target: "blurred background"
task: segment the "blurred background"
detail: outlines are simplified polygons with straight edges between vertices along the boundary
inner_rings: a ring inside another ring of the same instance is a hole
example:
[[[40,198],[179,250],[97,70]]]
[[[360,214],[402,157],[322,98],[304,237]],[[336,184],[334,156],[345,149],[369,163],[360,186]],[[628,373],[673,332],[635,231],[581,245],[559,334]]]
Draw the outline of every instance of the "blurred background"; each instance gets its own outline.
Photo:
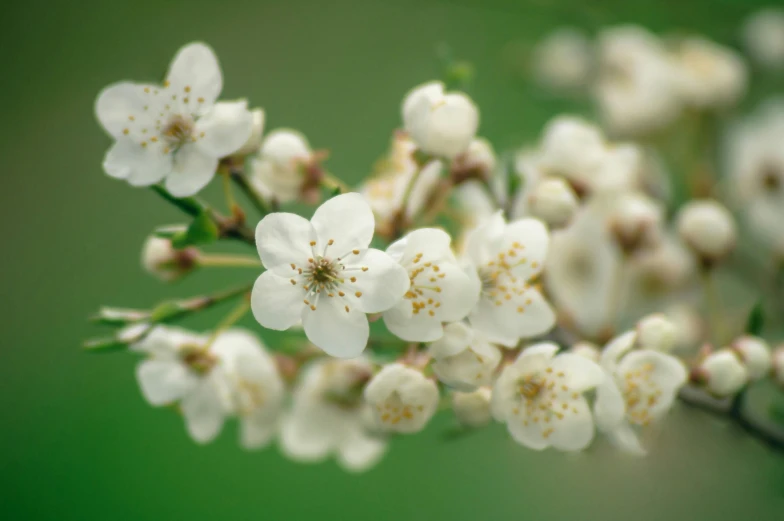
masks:
[[[139,267],[140,244],[155,225],[178,222],[181,216],[146,189],[133,189],[102,174],[101,161],[109,142],[93,117],[93,102],[101,87],[121,79],[154,80],[162,77],[172,56],[183,43],[202,39],[217,51],[224,73],[224,98],[244,96],[267,112],[267,129],[283,126],[303,130],[315,148],[330,149],[329,169],[350,183],[367,174],[374,160],[386,149],[391,129],[399,125],[399,101],[412,86],[439,76],[436,45],[447,41],[455,55],[474,64],[477,74],[470,93],[482,111],[480,133],[501,148],[535,139],[544,123],[556,113],[576,109],[515,75],[516,56],[557,26],[572,25],[592,31],[610,23],[635,22],[657,31],[693,31],[735,46],[739,20],[766,2],[752,0],[630,1],[466,0],[371,0],[214,2],[199,0],[162,2],[85,0],[79,3],[31,0],[3,6],[2,159],[3,314],[0,360],[0,512],[8,520],[281,519],[471,520],[475,519],[676,520],[784,519],[784,459],[718,419],[677,408],[662,429],[651,434],[649,458],[633,459],[599,443],[584,454],[536,453],[515,445],[500,424],[451,442],[442,440],[452,421],[445,413],[421,435],[395,440],[387,457],[366,475],[348,475],[331,462],[309,466],[286,461],[274,447],[255,454],[239,449],[233,425],[215,443],[201,448],[190,441],[177,414],[151,408],[143,401],[134,378],[134,357],[89,355],[79,351],[82,340],[102,332],[86,320],[101,304],[146,307],[164,298],[195,295],[249,276],[248,272],[203,272],[176,285],[162,287]],[[197,328],[211,325],[226,311],[224,307],[185,324]],[[249,315],[242,324],[256,326]]]

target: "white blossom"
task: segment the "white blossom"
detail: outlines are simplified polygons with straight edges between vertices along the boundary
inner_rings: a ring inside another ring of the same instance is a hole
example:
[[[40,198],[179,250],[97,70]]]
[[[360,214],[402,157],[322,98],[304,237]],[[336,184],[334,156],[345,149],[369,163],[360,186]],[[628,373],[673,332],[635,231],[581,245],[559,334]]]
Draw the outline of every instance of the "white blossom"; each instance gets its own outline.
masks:
[[[677,217],[677,229],[681,238],[703,262],[710,263],[723,259],[734,247],[736,240],[736,227],[732,214],[718,202],[711,200],[692,200],[681,208]]]
[[[170,282],[178,279],[185,275],[195,268],[199,253],[195,247],[188,247],[181,249],[174,249],[170,239],[149,236],[142,247],[141,263],[144,270],[165,282]]]
[[[538,43],[534,51],[534,72],[537,79],[546,86],[562,90],[574,90],[585,86],[589,80],[592,64],[592,50],[590,41],[581,31],[570,27],[564,27],[555,30]]]
[[[733,395],[746,385],[749,380],[749,372],[732,350],[722,349],[707,356],[698,367],[699,379],[708,391],[716,396],[723,397]]]
[[[163,181],[167,190],[175,197],[183,197],[195,194],[208,184],[214,175],[220,158],[232,154],[246,143],[251,134],[252,120],[245,101],[215,103],[222,89],[222,74],[216,57],[211,49],[202,43],[192,43],[180,49],[172,63],[163,86],[125,82],[110,85],[101,91],[94,107],[99,122],[116,142],[106,154],[103,165],[106,173],[112,177],[125,180],[133,186],[148,186]]]
[[[296,131],[288,129],[277,129],[272,131],[266,136],[261,144],[258,154],[251,163],[252,180],[255,186],[263,193],[267,192],[281,202],[289,202],[299,198],[305,181],[304,168],[313,160],[313,153],[304,135]]]
[[[133,345],[132,349],[147,354],[147,358],[137,366],[137,378],[144,396],[154,407],[177,403],[184,416],[188,433],[196,442],[205,443],[212,441],[219,433],[226,418],[237,414],[241,423],[241,443],[247,448],[255,448],[267,444],[275,432],[283,398],[283,384],[273,361],[256,337],[242,330],[230,330],[220,333],[207,345],[209,338],[182,330],[157,326],[140,342]]]
[[[738,356],[746,367],[750,380],[757,380],[765,377],[770,373],[772,365],[772,356],[770,347],[762,338],[746,335],[736,339],[732,343],[731,348]]]
[[[776,70],[784,69],[784,8],[769,7],[757,11],[747,18],[742,27],[742,38],[746,48],[752,59],[765,68]]]
[[[501,353],[499,349],[488,341],[482,333],[473,329],[461,322],[454,322],[444,327],[444,336],[429,346],[428,354],[434,359],[431,368],[440,381],[451,387],[460,391],[471,391],[481,386],[491,384],[493,379],[495,370],[501,360]]]
[[[389,331],[404,340],[414,342],[429,342],[440,339],[444,333],[443,323],[457,321],[465,318],[475,305],[479,297],[479,286],[475,278],[470,276],[458,263],[450,247],[451,238],[445,231],[434,228],[422,228],[411,232],[387,248],[387,254],[404,268],[409,275],[410,285],[402,300],[396,305],[383,313],[384,321]]]
[[[377,313],[392,308],[402,299],[409,287],[408,272],[383,252],[369,247],[374,232],[374,219],[371,209],[359,194],[349,193],[336,196],[322,204],[309,221],[295,214],[275,213],[265,216],[256,228],[256,241],[262,263],[267,270],[257,280],[252,291],[251,304],[254,315],[261,325],[270,329],[285,330],[302,321],[307,338],[329,354],[343,358],[354,358],[364,350],[369,336],[369,327],[366,313]]]
[[[442,82],[429,82],[414,89],[407,95],[402,104],[402,117],[405,129],[421,151],[439,157],[452,158],[465,151],[475,136],[479,122],[479,112],[471,99],[463,93],[455,92],[446,93]]]
[[[432,380],[428,379],[419,371],[399,363],[393,363],[383,367],[381,371],[373,377],[366,387],[364,394],[366,400],[371,407],[376,425],[380,430],[408,434],[421,431],[436,412],[439,400],[439,393],[436,385]]]
[[[496,155],[491,143],[487,140],[483,138],[475,138],[470,143],[465,151],[454,158],[451,167],[453,173],[466,179],[476,178],[485,179],[489,179],[494,172],[497,166],[497,160]]]
[[[257,108],[250,111],[252,124],[251,133],[246,142],[238,150],[233,153],[234,156],[240,157],[255,153],[259,150],[262,142],[265,119],[265,114],[263,109]]]
[[[637,339],[638,345],[644,349],[647,349],[664,352],[669,352],[674,348],[677,336],[677,329],[675,324],[662,313],[654,313],[642,318],[636,325]]]
[[[496,420],[506,423],[509,432],[518,443],[535,450],[542,450],[550,446],[563,451],[578,451],[586,448],[594,437],[594,423],[588,403],[583,394],[601,384],[605,377],[601,368],[595,363],[582,356],[566,353],[555,356],[558,346],[548,343],[540,343],[524,349],[514,363],[505,367],[494,385],[491,404],[492,413]]]
[[[650,244],[656,240],[659,236],[664,218],[664,210],[660,204],[644,194],[637,192],[626,192],[614,197],[609,216],[609,227],[617,243],[622,250],[628,253]]]
[[[569,352],[576,355],[584,357],[594,362],[599,362],[601,354],[601,349],[594,343],[586,341],[579,341],[570,347]]]
[[[679,94],[687,105],[704,109],[725,108],[735,104],[746,92],[748,71],[743,58],[733,50],[701,37],[690,37],[681,41],[674,53]]]
[[[608,377],[597,389],[597,396],[594,408],[597,427],[606,434],[612,443],[625,451],[638,454],[645,453],[638,439],[635,427],[643,427],[661,419],[669,410],[676,399],[678,391],[687,381],[687,372],[682,363],[676,358],[658,351],[647,349],[631,351],[638,339],[637,331],[629,331],[615,338],[605,348],[600,362]]]
[[[481,288],[479,301],[470,314],[469,321],[474,328],[485,333],[491,341],[510,347],[515,346],[520,339],[540,335],[550,330],[555,322],[555,313],[534,284],[534,280],[542,271],[550,238],[546,228],[540,221],[530,218],[507,223],[499,212],[467,234],[465,250],[465,258],[474,268],[471,273],[478,278]]]
[[[573,189],[561,178],[544,178],[528,194],[527,207],[531,215],[542,220],[552,228],[559,228],[568,224],[577,211],[579,203]]]
[[[362,389],[372,374],[372,365],[362,357],[352,360],[321,359],[312,363],[304,369],[295,389],[291,410],[284,420],[280,434],[280,444],[283,451],[290,458],[304,462],[319,462],[334,454],[340,466],[349,471],[358,472],[367,470],[378,462],[387,449],[386,439],[372,432],[370,418],[370,410],[362,395]]]
[[[452,407],[458,422],[462,425],[473,428],[483,427],[491,422],[492,418],[490,402],[491,403],[492,390],[488,387],[481,387],[471,392],[464,392],[456,391],[452,393]]]

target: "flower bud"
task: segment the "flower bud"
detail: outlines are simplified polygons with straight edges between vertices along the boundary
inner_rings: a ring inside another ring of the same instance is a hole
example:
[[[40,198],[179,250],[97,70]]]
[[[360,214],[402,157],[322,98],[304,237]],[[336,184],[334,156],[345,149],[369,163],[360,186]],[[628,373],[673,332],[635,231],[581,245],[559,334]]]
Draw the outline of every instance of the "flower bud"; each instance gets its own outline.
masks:
[[[638,322],[636,327],[637,333],[637,343],[640,348],[666,352],[671,351],[675,346],[678,331],[675,324],[662,313],[657,313],[646,316]]]
[[[487,387],[481,387],[472,392],[454,392],[452,395],[452,404],[455,415],[460,424],[469,427],[475,428],[482,427],[490,423],[491,417],[490,403],[491,401],[491,389]]]
[[[402,116],[405,129],[422,152],[441,157],[452,158],[465,151],[475,136],[479,121],[478,109],[470,98],[462,93],[444,93],[444,85],[440,82],[429,82],[414,89],[405,98],[402,107]]]
[[[253,162],[252,169],[254,183],[258,183],[265,187],[265,191],[270,192],[281,202],[288,202],[298,198],[305,182],[305,178],[302,167],[311,161],[313,154],[305,137],[300,133],[292,130],[278,129],[269,133],[263,141],[258,156]]]
[[[498,348],[491,344],[478,332],[460,322],[455,322],[447,325],[444,329],[444,336],[430,345],[429,353],[435,360],[431,366],[434,373],[443,383],[461,391],[470,391],[481,385],[488,385],[492,383],[493,374],[501,359],[501,354]]]
[[[637,193],[626,193],[619,196],[609,217],[609,228],[620,248],[628,254],[647,244],[651,243],[661,225],[663,218],[662,208],[647,196]]]
[[[784,9],[771,7],[760,10],[750,16],[744,24],[742,36],[747,50],[752,59],[764,67],[773,70],[784,70]]]
[[[439,402],[439,395],[436,383],[427,378],[419,371],[399,363],[394,363],[386,366],[370,380],[364,391],[365,400],[371,406],[376,427],[380,430],[402,433],[414,433],[422,430],[435,413]]]
[[[244,145],[232,155],[235,156],[245,156],[257,152],[261,146],[265,116],[263,109],[258,108],[251,111],[252,125],[251,135]]]
[[[576,212],[579,206],[577,196],[569,184],[562,178],[546,178],[538,183],[529,197],[528,204],[531,215],[542,220],[552,228],[559,228],[568,224]]]
[[[748,81],[748,73],[745,61],[740,54],[729,48],[701,37],[691,37],[682,41],[674,53],[675,73],[675,80],[679,90],[680,97],[690,106],[705,109],[721,108],[733,105],[745,94]]]
[[[477,138],[472,140],[465,152],[457,156],[453,162],[451,167],[454,184],[459,184],[470,179],[489,179],[492,175],[497,163],[496,155],[491,144],[485,138]]]
[[[171,282],[187,274],[195,268],[199,252],[198,248],[190,247],[175,249],[172,245],[171,240],[154,236],[149,236],[146,241],[142,250],[141,262],[144,270],[165,282]]]
[[[752,336],[744,336],[737,339],[732,343],[731,348],[741,360],[744,364],[751,380],[755,380],[760,379],[768,375],[771,370],[772,364],[772,357],[770,348],[766,342],[760,338]]]
[[[556,30],[550,34],[541,42],[537,46],[534,53],[534,70],[537,80],[548,87],[561,90],[574,90],[585,86],[589,81],[592,62],[591,50],[591,43],[583,33],[573,28],[565,27]]]
[[[681,238],[700,259],[705,266],[709,266],[722,259],[733,249],[736,239],[736,228],[734,220],[730,212],[723,206],[717,202],[710,200],[699,200],[690,202],[681,209],[677,218],[677,229]]]
[[[594,362],[598,362],[601,356],[601,349],[594,343],[587,341],[579,341],[571,346],[569,350],[570,353],[578,355],[588,359]]]
[[[730,349],[723,349],[707,356],[698,367],[696,373],[696,379],[711,393],[719,397],[725,397],[737,393],[749,380],[749,373],[735,354]]]

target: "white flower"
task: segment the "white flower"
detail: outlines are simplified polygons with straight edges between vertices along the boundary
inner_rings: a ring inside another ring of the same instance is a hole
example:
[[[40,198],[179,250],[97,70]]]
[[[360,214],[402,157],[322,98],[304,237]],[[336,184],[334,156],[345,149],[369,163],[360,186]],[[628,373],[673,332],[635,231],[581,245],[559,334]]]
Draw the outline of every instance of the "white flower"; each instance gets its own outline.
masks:
[[[674,350],[694,350],[703,336],[703,321],[699,312],[687,304],[679,303],[675,303],[666,308],[664,313],[675,327],[676,333]]]
[[[399,363],[393,363],[383,367],[381,371],[373,377],[365,389],[364,395],[367,402],[372,408],[373,416],[377,426],[380,430],[402,433],[414,433],[422,430],[435,413],[438,407],[439,395],[436,384],[431,380],[426,378],[420,371],[405,366]]]
[[[104,128],[116,141],[105,156],[104,167],[107,174],[118,179],[124,179],[134,186],[148,186],[163,181],[167,190],[175,197],[191,196],[207,185],[214,175],[220,158],[231,154],[240,148],[250,137],[252,124],[246,101],[215,103],[222,88],[222,74],[213,51],[203,43],[193,43],[182,48],[174,58],[163,86],[122,82],[107,87],[99,94],[95,108],[97,118]]]
[[[443,337],[430,345],[428,352],[434,359],[431,368],[438,379],[447,385],[460,391],[470,391],[481,386],[491,384],[494,376],[494,372],[501,360],[501,352],[497,347],[489,343],[484,335],[461,322],[455,322],[445,326]]]
[[[354,358],[364,350],[370,332],[366,313],[378,313],[395,306],[403,297],[409,287],[408,273],[385,253],[368,247],[374,232],[374,219],[371,209],[359,194],[349,193],[336,196],[322,204],[309,221],[295,214],[275,213],[265,216],[257,226],[256,241],[262,263],[267,270],[256,280],[250,301],[254,315],[262,326],[277,330],[285,330],[302,321],[307,338],[329,354],[343,358]]]
[[[231,330],[218,334],[208,347],[207,337],[176,329],[159,326],[153,329],[143,340],[132,346],[133,350],[144,352],[149,356],[137,366],[137,376],[143,395],[151,405],[160,406],[178,403],[183,414],[190,437],[200,443],[207,443],[218,435],[226,418],[235,414],[241,419],[241,443],[248,448],[260,447],[270,440],[275,431],[283,397],[283,384],[275,365],[260,343],[252,334],[239,330]]]
[[[559,347],[550,343],[540,343],[524,349],[515,362],[505,368],[494,385],[491,406],[493,415],[496,420],[506,423],[510,433],[516,441],[531,449],[542,450],[550,446],[563,451],[578,451],[587,447],[593,438],[594,424],[589,406],[583,394],[601,384],[604,378],[603,370],[595,363],[581,356],[567,353],[555,356]]]
[[[569,352],[576,355],[584,357],[595,362],[599,362],[601,354],[600,348],[592,342],[584,341],[580,341],[571,346]]]
[[[263,109],[258,108],[250,111],[252,124],[251,133],[246,142],[238,150],[233,153],[234,156],[245,156],[257,152],[261,146],[265,120],[265,114]]]
[[[144,270],[165,282],[171,282],[187,274],[196,267],[199,251],[193,247],[188,247],[181,249],[175,249],[169,239],[150,236],[145,242],[142,250],[141,261]]]
[[[287,202],[295,200],[300,196],[305,180],[303,169],[312,160],[313,154],[304,135],[296,131],[285,129],[276,129],[269,133],[261,144],[258,155],[253,161],[251,166],[254,184],[263,192],[270,192],[279,202]]]
[[[451,165],[453,176],[460,178],[460,181],[474,178],[487,179],[491,177],[495,170],[497,165],[497,160],[496,155],[491,143],[487,140],[483,138],[477,138],[472,140],[464,152],[455,157]]]
[[[559,228],[567,225],[577,211],[579,203],[573,189],[561,178],[547,178],[540,181],[529,193],[527,207],[531,215],[541,219],[552,228]]]
[[[681,208],[677,217],[677,229],[681,238],[703,262],[709,264],[721,260],[733,249],[736,241],[736,228],[732,214],[718,202],[711,200],[692,200]]]
[[[413,231],[387,248],[387,254],[405,269],[410,279],[410,285],[402,300],[383,314],[385,324],[392,333],[404,340],[414,342],[430,342],[441,338],[445,332],[442,323],[458,321],[465,318],[475,305],[479,295],[479,286],[476,280],[460,267],[450,247],[451,237],[441,229],[424,228]]]
[[[747,335],[739,338],[732,342],[731,348],[738,356],[744,364],[747,370],[750,380],[757,380],[765,377],[770,373],[772,365],[772,354],[769,346],[763,339],[756,337]]]
[[[372,374],[372,367],[367,360],[361,358],[353,360],[323,359],[310,364],[303,372],[295,390],[291,412],[284,420],[279,438],[282,451],[293,459],[304,462],[320,462],[334,453],[340,466],[347,470],[357,472],[365,471],[377,463],[386,451],[387,443],[385,439],[372,433],[369,429],[369,408],[362,396],[362,388]]]
[[[445,93],[442,82],[429,82],[414,89],[405,98],[402,107],[402,115],[404,127],[420,150],[426,153],[441,157],[452,158],[465,151],[475,136],[479,121],[478,109],[467,95],[458,92]]]
[[[612,208],[608,217],[609,221],[608,225],[617,243],[622,250],[628,253],[635,251],[654,242],[659,235],[664,217],[664,210],[660,204],[644,194],[637,192],[627,192],[614,197],[612,201]]]
[[[679,390],[687,380],[687,371],[678,359],[670,355],[648,349],[629,352],[634,346],[638,336],[634,330],[618,336],[605,347],[600,363],[607,374],[607,378],[597,389],[597,395],[594,410],[597,427],[606,434],[612,443],[621,449],[632,453],[645,454],[633,426],[642,427],[659,420],[668,412],[675,400]]]
[[[780,70],[784,68],[784,9],[771,7],[759,10],[747,18],[742,27],[742,38],[748,52],[754,60],[764,67],[775,70]]]
[[[569,27],[562,27],[549,34],[537,46],[534,51],[534,66],[536,78],[546,86],[562,90],[573,90],[585,86],[588,82],[592,64],[592,53],[591,44],[586,36],[579,30]]]
[[[677,329],[675,324],[662,313],[655,313],[642,318],[636,325],[637,339],[637,343],[641,348],[664,352],[670,352],[675,346],[677,335]]]
[[[490,403],[491,403],[492,390],[488,387],[481,387],[471,392],[462,392],[456,391],[452,393],[452,405],[457,421],[462,425],[474,428],[482,427],[490,423],[492,419]]]
[[[749,379],[748,371],[735,354],[730,349],[723,349],[707,356],[698,367],[699,379],[708,391],[717,396],[722,397],[733,395],[746,385]]]
[[[674,54],[679,90],[686,104],[700,108],[723,108],[733,105],[745,94],[748,72],[743,58],[733,50],[701,37],[692,37],[681,41]]]
[[[468,318],[473,328],[485,333],[491,341],[510,347],[515,346],[520,339],[540,335],[550,330],[555,322],[555,315],[551,307],[534,285],[534,279],[541,273],[547,252],[549,237],[546,227],[540,221],[530,218],[507,223],[499,212],[470,232],[466,240],[465,258],[473,267],[481,285],[480,299]]]

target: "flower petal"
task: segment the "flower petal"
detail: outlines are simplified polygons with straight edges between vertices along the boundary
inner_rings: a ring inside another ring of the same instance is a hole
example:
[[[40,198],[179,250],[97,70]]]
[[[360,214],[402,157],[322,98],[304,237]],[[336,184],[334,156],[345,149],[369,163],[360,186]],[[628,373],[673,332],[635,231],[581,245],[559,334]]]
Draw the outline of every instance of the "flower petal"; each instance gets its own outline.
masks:
[[[363,250],[368,247],[373,237],[375,222],[372,210],[364,198],[359,193],[345,193],[332,198],[322,204],[315,212],[311,220],[318,242],[317,251],[322,252],[330,239],[334,241],[328,250],[335,256],[344,257],[356,249]]]
[[[280,277],[272,272],[268,271],[261,274],[255,282],[251,295],[251,308],[255,318],[264,327],[275,330],[285,330],[298,323],[305,305],[303,301],[305,297],[305,292],[301,285],[293,286],[289,279]]]
[[[563,418],[556,421],[552,424],[554,429],[550,438],[550,442],[554,448],[564,451],[577,451],[585,449],[593,439],[594,433],[594,425],[590,409],[587,402],[582,396],[575,400],[569,401],[569,411],[565,414]]]
[[[309,404],[304,406],[295,407],[291,414],[284,419],[279,437],[280,447],[287,456],[295,460],[305,462],[313,462],[321,460],[328,456],[335,449],[335,432],[339,432],[340,426],[335,424],[337,419],[327,408]]]
[[[549,234],[544,224],[536,218],[526,218],[508,224],[504,229],[501,250],[514,252],[518,263],[512,269],[513,274],[527,281],[542,271],[547,253],[549,242]],[[515,244],[523,247],[515,249]],[[512,263],[513,259],[509,258],[508,262]]]
[[[150,111],[144,110],[150,101],[144,93],[144,89],[153,87],[129,82],[123,82],[108,86],[101,91],[96,99],[95,108],[96,117],[107,133],[115,138],[119,138],[126,134],[125,130],[147,123],[152,128],[152,119],[149,115]]]
[[[168,88],[177,94],[188,93],[190,97],[195,99],[203,98],[202,105],[208,107],[215,103],[222,89],[222,74],[216,56],[210,47],[202,43],[196,42],[185,46],[180,49],[173,60],[167,76]]]
[[[277,430],[277,422],[268,420],[270,419],[253,415],[241,418],[240,423],[240,443],[243,448],[250,450],[261,448],[269,444],[275,435]]]
[[[189,371],[187,367],[177,360],[161,360],[149,359],[141,362],[137,367],[136,376],[144,397],[151,405],[158,406],[170,404],[180,399],[193,389],[199,379]]]
[[[508,430],[515,441],[530,449],[540,451],[548,447],[551,443],[543,436],[544,426],[539,422],[535,423],[531,421],[524,422],[522,417],[511,417],[507,424]]]
[[[443,336],[443,327],[441,321],[424,313],[420,313],[415,315],[410,312],[411,305],[410,301],[406,300],[396,306],[384,312],[384,323],[391,333],[403,340],[410,342],[431,342],[437,340]],[[404,310],[408,307],[408,313]]]
[[[625,401],[616,383],[612,377],[608,375],[603,382],[596,389],[596,399],[594,405],[594,416],[598,428],[605,432],[609,432],[617,428],[624,420],[626,412]]]
[[[218,390],[218,381],[219,377],[214,370],[207,378],[203,378],[193,391],[184,398],[181,403],[182,412],[185,418],[188,433],[197,443],[207,443],[213,440],[219,433],[223,425],[225,417],[225,409]]]
[[[211,157],[204,154],[195,146],[190,144],[182,147],[175,155],[174,166],[170,174],[166,177],[165,186],[168,192],[175,197],[188,197],[196,194],[210,182],[216,171],[218,164],[218,158]]]
[[[674,390],[678,389],[686,383],[687,377],[687,372],[682,362],[678,358],[658,351],[650,350],[639,350],[628,354],[623,359],[618,367],[618,371],[622,374],[646,367],[652,367],[653,369],[649,376],[650,380],[663,390]]]
[[[279,212],[266,215],[257,225],[255,233],[257,249],[262,263],[266,269],[280,276],[290,277],[297,274],[299,269],[304,269],[308,258],[313,257],[312,248],[309,243],[315,239],[315,232],[309,221],[296,214]],[[292,268],[293,263],[296,267]]]
[[[488,218],[484,220],[477,226],[466,234],[465,245],[465,254],[474,266],[478,267],[483,265],[494,257],[499,249],[504,236],[505,222],[501,211],[498,211]]]
[[[331,355],[340,358],[354,358],[360,355],[366,346],[369,335],[369,326],[367,318],[363,312],[356,307],[346,306],[345,300],[337,297],[331,298],[322,296],[315,304],[316,310],[304,306],[302,313],[302,319],[306,336],[311,342]]]
[[[364,472],[376,464],[386,452],[388,444],[386,440],[382,438],[369,435],[360,429],[354,429],[341,444],[338,451],[337,458],[338,464],[345,470],[352,472]]]
[[[108,151],[104,159],[103,166],[106,173],[112,177],[126,180],[133,186],[148,186],[160,182],[172,169],[171,155],[163,154],[161,148],[152,146],[144,147],[130,139],[120,138]]]
[[[346,287],[356,295],[355,305],[362,311],[366,313],[373,313],[385,311],[396,305],[404,296],[410,285],[410,280],[406,270],[385,253],[375,249],[368,249],[364,253],[347,260],[346,270],[343,275],[347,280]],[[349,277],[354,277],[355,281],[351,282]]]
[[[637,332],[633,330],[624,333],[611,340],[604,348],[600,359],[600,363],[604,369],[612,373],[616,371],[617,364],[621,357],[631,350],[637,338]]]
[[[447,357],[456,355],[471,346],[475,337],[474,331],[464,323],[460,322],[454,322],[443,327],[444,333],[443,337],[429,346],[428,353],[431,357],[438,358]]]
[[[251,135],[253,123],[251,113],[247,110],[247,100],[232,102],[220,102],[215,104],[212,109],[196,121],[195,130],[196,135],[204,134],[196,142],[196,146],[207,156],[219,158],[227,156],[240,149],[247,141]]]
[[[469,317],[472,326],[494,338],[502,338],[515,339],[532,337],[540,335],[550,330],[555,322],[555,315],[551,307],[538,291],[531,289],[520,294],[511,290],[507,293],[508,297],[483,295]]]
[[[480,287],[477,277],[471,277],[468,270],[474,270],[470,266],[464,269],[455,263],[445,262],[439,264],[438,286],[441,290],[434,299],[442,305],[435,310],[436,318],[443,322],[454,322],[465,318],[475,306],[479,299]]]
[[[615,429],[605,434],[612,444],[624,452],[638,456],[642,456],[646,455],[646,451],[641,444],[637,434],[629,422],[623,422]]]
[[[562,353],[554,358],[550,366],[556,374],[561,371],[565,373],[563,384],[569,387],[569,392],[575,392],[580,393],[596,387],[602,383],[606,378],[606,374],[599,365],[585,357],[570,353]]]

